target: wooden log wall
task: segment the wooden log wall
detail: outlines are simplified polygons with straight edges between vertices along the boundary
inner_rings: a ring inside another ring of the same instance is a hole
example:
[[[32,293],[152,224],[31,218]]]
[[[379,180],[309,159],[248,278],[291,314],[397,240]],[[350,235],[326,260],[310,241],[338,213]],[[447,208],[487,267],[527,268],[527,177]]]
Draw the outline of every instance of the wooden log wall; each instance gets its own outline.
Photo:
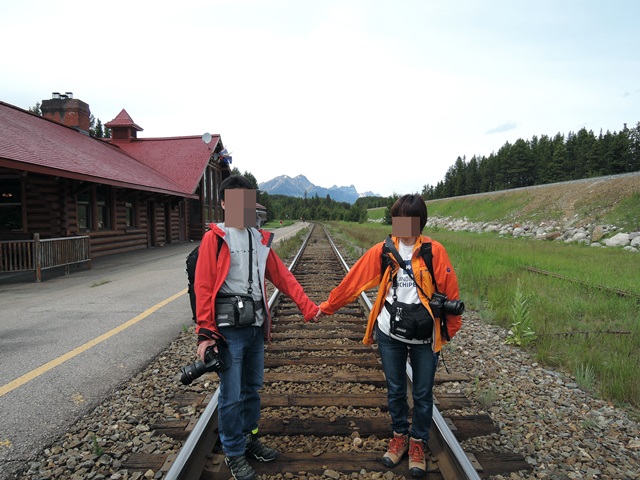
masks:
[[[176,205],[172,208],[170,207],[170,243],[180,243],[180,218],[179,211],[180,213],[180,208],[178,204],[173,204]]]
[[[33,233],[39,233],[41,238],[53,238],[62,236],[66,236],[66,228],[62,221],[62,208],[63,206],[58,184],[54,177],[43,176],[39,175],[27,175],[23,179],[25,194],[25,201],[27,209],[27,231]]]
[[[91,254],[92,258],[96,258],[108,255],[143,249],[148,248],[147,223],[147,214],[146,203],[140,198],[140,194],[136,193],[132,195],[130,190],[118,189],[115,195],[115,208],[114,212],[115,226],[115,230],[93,231],[88,233],[91,239]],[[136,225],[127,227],[126,222],[126,202],[130,202],[134,205]]]
[[[41,239],[57,238],[80,235],[89,235],[92,258],[184,241],[192,239],[192,229],[188,222],[190,212],[189,201],[175,197],[165,197],[159,201],[155,195],[145,192],[119,188],[114,188],[112,218],[113,228],[109,230],[81,232],[78,227],[76,196],[78,191],[91,187],[90,183],[69,179],[5,169],[0,169],[0,174],[20,176],[24,190],[24,208],[26,212],[25,235],[39,234]],[[155,230],[155,244],[151,246],[151,239],[149,230],[148,205],[151,201],[155,207],[153,211]],[[135,226],[126,226],[126,202],[131,202],[135,209]],[[186,218],[180,219],[181,202],[184,202],[183,210]],[[199,230],[196,234],[196,239],[200,239],[202,234]],[[180,237],[181,228],[185,238]],[[181,227],[181,221],[186,223]]]
[[[165,205],[163,204],[156,204],[155,210],[156,224],[156,246],[163,246],[167,243],[165,235],[166,230],[165,225],[165,211],[164,213]]]
[[[104,231],[90,232],[89,235],[91,239],[91,258],[97,258],[102,256],[142,249],[147,248],[147,233],[146,229],[137,229],[125,232],[119,231]]]

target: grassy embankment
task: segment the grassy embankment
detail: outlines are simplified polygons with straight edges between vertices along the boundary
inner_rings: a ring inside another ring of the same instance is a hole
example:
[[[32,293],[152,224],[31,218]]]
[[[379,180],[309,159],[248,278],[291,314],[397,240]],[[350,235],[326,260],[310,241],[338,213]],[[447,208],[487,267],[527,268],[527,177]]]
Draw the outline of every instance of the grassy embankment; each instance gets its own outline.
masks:
[[[537,337],[529,347],[537,361],[550,367],[563,368],[575,377],[581,388],[590,389],[603,398],[624,406],[640,407],[640,377],[637,373],[640,366],[640,289],[638,282],[640,255],[613,248],[592,248],[579,245],[528,239],[503,238],[493,234],[475,234],[467,232],[431,231],[427,227],[425,234],[442,243],[447,249],[459,279],[462,298],[469,309],[478,311],[483,320],[511,329],[515,320],[513,311],[518,283],[527,301],[526,309],[532,321],[532,327]],[[330,226],[349,238],[361,251],[382,240],[390,231],[390,226],[336,222]],[[585,282],[592,286],[552,277],[535,274],[522,268],[531,266]],[[634,292],[638,297],[621,297],[597,285]],[[473,202],[469,202],[466,216],[479,218],[483,214],[473,210]],[[436,205],[430,204],[429,214],[443,214]],[[485,208],[476,201],[477,209]],[[462,210],[459,204],[454,211]]]

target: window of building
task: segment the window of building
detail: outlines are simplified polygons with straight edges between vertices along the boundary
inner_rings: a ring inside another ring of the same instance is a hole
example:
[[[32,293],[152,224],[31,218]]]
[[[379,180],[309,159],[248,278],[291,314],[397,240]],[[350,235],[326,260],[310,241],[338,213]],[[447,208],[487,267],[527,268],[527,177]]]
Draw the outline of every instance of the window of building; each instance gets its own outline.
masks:
[[[202,216],[200,200],[192,199],[190,202],[190,219],[191,223],[195,225],[203,223]]]
[[[135,206],[133,202],[125,202],[125,226],[128,227],[135,227],[136,223]]]
[[[109,230],[111,227],[111,200],[110,189],[107,187],[99,187],[96,189],[97,225],[97,230]]]
[[[7,178],[0,178],[0,231],[23,230],[22,213],[22,206],[21,183],[19,178],[13,177]]]
[[[86,192],[77,195],[77,207],[78,223],[78,227],[81,232],[85,232],[89,231],[93,229],[91,201],[91,192]]]

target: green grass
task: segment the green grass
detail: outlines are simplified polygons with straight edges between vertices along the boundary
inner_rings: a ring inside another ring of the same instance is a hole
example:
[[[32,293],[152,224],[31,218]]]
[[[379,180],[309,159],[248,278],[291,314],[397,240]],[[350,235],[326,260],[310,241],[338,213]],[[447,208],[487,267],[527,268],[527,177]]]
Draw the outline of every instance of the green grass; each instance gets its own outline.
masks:
[[[530,348],[537,361],[548,366],[560,368],[572,375],[588,364],[593,371],[594,390],[603,398],[624,405],[640,407],[640,377],[637,373],[640,366],[640,298],[619,296],[596,285],[633,292],[639,296],[638,275],[640,268],[640,255],[613,248],[592,248],[579,245],[520,238],[503,238],[492,235],[440,230],[424,233],[445,245],[458,276],[462,298],[469,309],[478,311],[482,319],[510,330],[514,321],[514,299],[519,295],[525,295],[532,329],[537,338]],[[332,228],[353,239],[354,244],[363,250],[380,241],[390,232],[390,226],[332,222]],[[522,267],[531,266],[585,282],[589,285],[558,278],[531,273]],[[517,293],[518,282],[522,292]]]
[[[555,221],[560,223],[587,224],[591,223],[616,225],[621,231],[630,232],[640,230],[640,187],[629,180],[621,189],[612,181],[597,182],[593,185],[580,188],[565,185],[556,187],[550,186],[541,186],[535,189],[517,190],[507,190],[481,195],[475,195],[427,201],[429,216],[464,218],[474,222],[484,221],[501,223]]]
[[[367,211],[367,215],[369,220],[378,220],[383,219],[385,215],[386,207],[379,207],[377,208],[368,209]]]
[[[278,242],[277,242],[273,248],[280,258],[288,264],[288,260],[292,260],[294,256],[300,248],[308,233],[308,228],[304,228],[300,230],[293,236]]]
[[[281,225],[280,220],[275,220],[267,222],[260,227],[263,229],[275,229],[287,226],[293,225],[295,222],[294,220],[282,220],[282,224]]]
[[[640,230],[640,192],[636,192],[631,195],[632,196],[618,202],[605,218],[606,222],[619,226],[622,230],[627,232]]]
[[[98,442],[98,441],[96,436],[94,432],[92,435],[92,450],[93,454],[97,457],[99,457],[103,455],[104,451],[102,447]]]
[[[500,221],[510,217],[523,210],[531,200],[530,194],[523,192],[510,192],[508,195],[504,194],[495,194],[490,196],[467,198],[445,199],[431,202],[427,202],[429,215],[434,216],[460,218],[467,218],[471,221]]]

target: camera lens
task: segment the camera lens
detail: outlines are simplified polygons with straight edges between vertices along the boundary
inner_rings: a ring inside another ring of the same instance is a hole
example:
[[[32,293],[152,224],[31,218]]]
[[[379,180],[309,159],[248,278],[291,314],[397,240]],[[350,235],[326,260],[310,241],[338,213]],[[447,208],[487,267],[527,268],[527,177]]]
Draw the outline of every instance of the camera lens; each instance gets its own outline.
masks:
[[[203,363],[198,361],[193,364],[189,365],[185,367],[181,367],[181,372],[182,372],[180,380],[183,385],[189,385],[194,380],[202,375],[206,372],[205,367]]]
[[[451,315],[458,316],[463,314],[465,307],[464,303],[459,300],[453,300],[449,301],[446,301],[444,307],[446,313]]]

